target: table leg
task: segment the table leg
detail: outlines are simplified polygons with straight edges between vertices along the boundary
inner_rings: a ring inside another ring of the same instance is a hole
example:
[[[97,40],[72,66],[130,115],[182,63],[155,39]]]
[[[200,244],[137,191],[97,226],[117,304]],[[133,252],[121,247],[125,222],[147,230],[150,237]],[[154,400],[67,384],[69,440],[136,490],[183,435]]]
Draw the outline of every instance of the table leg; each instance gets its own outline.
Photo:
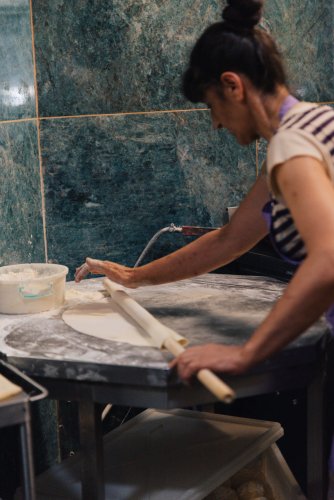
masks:
[[[80,436],[82,485],[82,500],[104,500],[105,496],[103,457],[103,438],[100,406],[91,401],[79,401],[79,408]]]
[[[35,500],[35,490],[34,471],[32,449],[32,438],[31,433],[30,422],[26,422],[20,425],[20,442],[22,470],[23,483],[22,487],[24,495],[24,500]]]
[[[307,494],[308,500],[326,500],[327,496],[326,487],[327,482],[326,477],[328,467],[325,454],[325,437],[324,396],[324,378],[322,369],[313,381],[308,388],[307,399]]]

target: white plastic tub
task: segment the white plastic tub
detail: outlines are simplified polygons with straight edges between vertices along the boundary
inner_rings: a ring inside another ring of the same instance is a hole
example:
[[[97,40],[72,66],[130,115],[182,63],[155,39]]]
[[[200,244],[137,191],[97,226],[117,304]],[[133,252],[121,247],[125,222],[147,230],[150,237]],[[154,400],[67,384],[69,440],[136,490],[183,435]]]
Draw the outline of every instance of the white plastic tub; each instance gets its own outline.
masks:
[[[57,308],[64,303],[65,291],[65,283],[68,270],[66,266],[55,264],[33,263],[31,264],[19,264],[0,267],[0,313],[7,314],[19,314],[36,313],[52,309]]]
[[[118,500],[196,500],[224,498],[216,491],[218,487],[238,474],[242,474],[249,479],[248,474],[257,475],[268,483],[271,493],[267,500],[306,500],[290,470],[275,443],[283,434],[283,429],[278,423],[184,410],[162,410],[148,409],[111,432],[104,437],[104,457],[105,499]],[[81,465],[80,454],[52,467],[38,478],[36,484],[36,500],[81,500]],[[22,498],[17,494],[14,499]]]

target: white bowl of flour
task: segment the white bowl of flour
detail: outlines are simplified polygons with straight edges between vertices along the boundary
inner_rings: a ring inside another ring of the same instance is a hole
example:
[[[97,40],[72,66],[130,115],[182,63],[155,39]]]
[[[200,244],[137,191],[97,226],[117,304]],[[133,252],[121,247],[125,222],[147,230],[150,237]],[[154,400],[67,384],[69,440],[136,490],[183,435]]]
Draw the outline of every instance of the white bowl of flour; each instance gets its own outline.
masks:
[[[66,275],[68,274],[68,267],[56,264],[33,263],[31,264],[19,264],[0,267],[0,313],[9,314],[19,314],[36,313],[56,308],[64,304]]]

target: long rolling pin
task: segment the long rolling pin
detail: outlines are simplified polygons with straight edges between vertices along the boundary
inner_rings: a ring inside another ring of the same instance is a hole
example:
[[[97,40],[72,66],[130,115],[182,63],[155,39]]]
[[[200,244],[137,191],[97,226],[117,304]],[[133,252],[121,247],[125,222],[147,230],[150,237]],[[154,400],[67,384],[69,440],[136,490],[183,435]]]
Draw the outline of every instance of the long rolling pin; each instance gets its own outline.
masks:
[[[103,282],[105,287],[114,301],[133,319],[139,324],[150,337],[154,346],[161,348],[165,348],[176,357],[186,349],[181,345],[186,343],[186,340],[175,332],[161,323],[144,308],[141,306],[116,284],[106,277]],[[209,369],[201,369],[196,375],[200,382],[214,395],[220,400],[230,404],[235,398],[235,392]]]

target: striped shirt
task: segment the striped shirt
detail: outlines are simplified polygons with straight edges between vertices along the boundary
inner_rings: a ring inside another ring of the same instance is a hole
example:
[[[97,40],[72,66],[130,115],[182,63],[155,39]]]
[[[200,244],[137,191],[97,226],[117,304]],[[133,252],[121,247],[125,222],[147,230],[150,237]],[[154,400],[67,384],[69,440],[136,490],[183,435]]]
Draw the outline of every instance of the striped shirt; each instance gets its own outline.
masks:
[[[323,106],[307,103],[298,103],[284,117],[276,133],[269,143],[267,161],[267,168],[269,187],[272,194],[271,200],[264,209],[264,214],[270,223],[270,232],[273,243],[277,251],[284,259],[296,264],[301,262],[306,256],[305,245],[296,228],[290,212],[271,177],[272,171],[276,165],[283,163],[296,156],[312,156],[325,164],[330,177],[334,182],[334,110],[329,106]]]

